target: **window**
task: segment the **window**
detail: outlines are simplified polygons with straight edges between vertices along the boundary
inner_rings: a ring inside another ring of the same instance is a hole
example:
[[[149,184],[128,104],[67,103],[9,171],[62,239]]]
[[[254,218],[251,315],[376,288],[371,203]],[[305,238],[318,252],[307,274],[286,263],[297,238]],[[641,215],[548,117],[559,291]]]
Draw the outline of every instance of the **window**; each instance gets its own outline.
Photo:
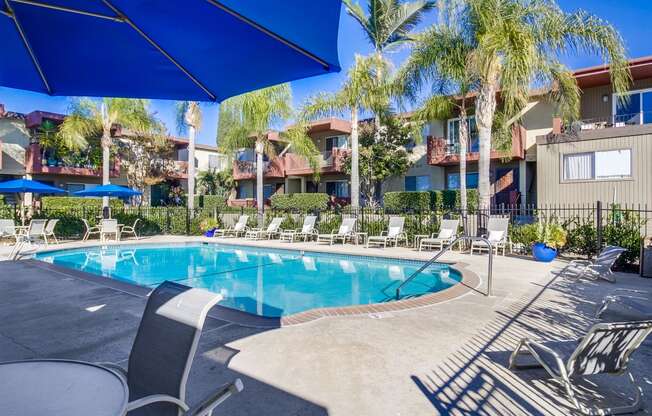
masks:
[[[447,189],[460,189],[460,173],[449,173],[447,176]],[[478,186],[478,172],[466,173],[466,185],[467,189],[476,189]]]
[[[331,195],[341,198],[349,198],[349,184],[345,181],[331,181],[326,183],[326,194]]]
[[[208,165],[209,169],[213,170],[214,169],[218,171],[222,171],[222,159],[220,155],[210,154],[208,158]]]
[[[70,183],[66,185],[66,189],[69,195],[73,195],[76,192],[85,190],[85,185],[83,184],[76,184]]]
[[[645,124],[652,123],[652,90],[640,90],[627,93],[627,100],[621,100],[618,95],[613,95],[613,107],[614,123],[635,124]]]
[[[333,136],[335,137],[330,137],[326,138],[326,151],[331,151],[335,148],[342,148],[344,149],[348,147],[348,141],[346,136]]]
[[[426,175],[422,176],[405,176],[405,191],[425,191],[430,190],[430,177]]]
[[[265,184],[263,187],[263,199],[267,200],[268,199],[274,194],[275,190],[275,189],[274,185],[269,184]]]
[[[458,118],[448,120],[447,139],[447,143],[452,149],[452,153],[459,153],[459,142],[460,122]],[[467,144],[468,152],[479,152],[479,139],[475,117],[470,115],[467,119],[467,125],[469,132],[469,139]]]
[[[590,180],[599,180],[628,178],[632,176],[631,153],[631,149],[620,149],[607,151],[567,154],[563,156],[563,180],[567,181]]]
[[[238,184],[237,193],[237,198],[240,199],[252,199],[254,196],[253,187],[253,183],[249,182],[246,182]]]

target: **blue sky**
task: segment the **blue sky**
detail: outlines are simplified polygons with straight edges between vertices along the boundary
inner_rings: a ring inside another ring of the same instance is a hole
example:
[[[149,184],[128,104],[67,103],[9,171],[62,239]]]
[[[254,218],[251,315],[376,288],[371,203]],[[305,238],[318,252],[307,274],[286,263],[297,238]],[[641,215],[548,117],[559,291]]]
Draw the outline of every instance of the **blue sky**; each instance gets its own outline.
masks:
[[[630,57],[652,55],[652,46],[649,41],[652,37],[652,0],[558,0],[558,4],[566,11],[573,11],[577,9],[584,9],[614,24],[623,36]],[[352,64],[355,54],[367,54],[372,52],[367,40],[356,22],[343,11],[341,18],[339,32],[339,55],[343,71],[338,74],[330,74],[292,82],[295,106],[299,106],[308,96],[320,91],[333,91],[339,88],[345,77],[347,68]],[[65,97],[50,97],[45,95],[0,87],[0,103],[4,103],[9,111],[26,112],[37,110],[65,113],[69,105],[69,99]],[[218,104],[206,104],[204,108],[204,126],[199,135],[198,142],[206,144],[216,144]],[[176,134],[175,121],[175,105],[173,101],[154,100],[151,107],[165,123],[172,134]],[[599,58],[588,56],[571,56],[564,61],[573,69],[602,63]],[[407,56],[408,50],[401,50],[390,55],[397,67]],[[424,22],[424,26],[434,21],[435,13],[431,13]]]

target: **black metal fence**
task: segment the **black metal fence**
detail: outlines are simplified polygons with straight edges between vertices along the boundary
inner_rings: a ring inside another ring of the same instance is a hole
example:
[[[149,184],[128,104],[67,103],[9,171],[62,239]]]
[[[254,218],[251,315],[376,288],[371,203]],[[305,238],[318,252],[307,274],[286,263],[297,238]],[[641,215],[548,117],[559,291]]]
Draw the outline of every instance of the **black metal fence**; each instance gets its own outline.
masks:
[[[617,244],[630,249],[628,261],[634,261],[638,255],[641,239],[652,232],[652,211],[645,206],[637,206],[618,204],[596,204],[548,206],[539,207],[518,205],[512,206],[502,205],[486,210],[471,209],[464,211],[454,207],[425,211],[410,210],[392,211],[383,209],[349,208],[308,212],[269,209],[265,210],[262,225],[266,225],[274,217],[284,217],[282,229],[300,229],[306,215],[318,216],[317,228],[320,233],[329,233],[337,229],[344,218],[356,217],[356,231],[376,235],[387,230],[390,216],[405,216],[405,230],[411,242],[417,235],[430,235],[437,232],[442,219],[459,219],[464,233],[473,237],[485,233],[487,219],[493,216],[508,217],[511,223],[510,234],[513,240],[518,243],[520,228],[543,219],[560,224],[568,233],[568,241],[565,251],[591,256],[606,244]],[[254,208],[201,208],[190,211],[184,207],[134,207],[113,209],[112,214],[120,223],[131,225],[139,218],[138,231],[144,235],[162,234],[199,235],[203,227],[216,222],[221,226],[233,225],[242,214],[249,215],[249,226],[254,227],[258,225],[258,215]],[[86,220],[91,226],[97,224],[102,214],[96,210],[87,208],[69,209],[49,209],[37,210],[31,214],[35,218],[58,218],[57,233],[65,238],[74,238],[82,236],[85,229],[82,219]],[[0,218],[13,218],[18,222],[21,218],[20,208],[12,205],[0,206]]]

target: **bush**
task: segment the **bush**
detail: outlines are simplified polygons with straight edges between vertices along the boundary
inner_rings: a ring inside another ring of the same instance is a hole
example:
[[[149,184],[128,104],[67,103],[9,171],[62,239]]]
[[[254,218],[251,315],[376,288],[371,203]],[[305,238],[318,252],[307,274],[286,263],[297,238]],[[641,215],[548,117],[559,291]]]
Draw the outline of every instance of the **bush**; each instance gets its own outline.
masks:
[[[73,210],[89,210],[100,211],[102,208],[102,198],[74,197],[56,197],[48,196],[41,198],[41,205],[43,210],[57,210],[59,209],[68,211]],[[119,209],[125,207],[122,201],[116,198],[110,198],[109,204],[112,209]]]
[[[227,205],[227,198],[223,196],[219,195],[199,195],[195,197],[195,207],[197,208],[212,209],[216,208],[219,210],[223,210]]]
[[[384,195],[384,206],[386,210],[401,212],[409,210],[420,211],[426,211],[430,209],[431,203],[431,196],[429,192],[386,192]]]
[[[611,245],[623,247],[628,250],[619,259],[618,264],[621,265],[625,263],[634,263],[638,259],[640,254],[641,234],[641,227],[645,224],[645,220],[641,218],[639,214],[624,212],[617,210],[613,210],[608,217],[607,222],[603,230],[603,238],[605,245]]]
[[[5,204],[5,199],[4,195],[0,195],[0,206],[4,206]]]
[[[297,193],[293,194],[276,194],[270,197],[272,209],[301,211],[303,212],[320,210],[324,210],[328,207],[329,196],[324,193]]]
[[[447,208],[457,208],[461,206],[461,192],[458,190],[440,190],[436,191],[431,191],[431,208],[434,209],[439,210]],[[467,189],[467,209],[475,209],[478,205],[478,193],[476,189]]]
[[[566,250],[573,253],[591,257],[598,251],[597,244],[597,232],[592,215],[582,220],[577,217],[567,220],[563,225],[567,232],[567,243]]]

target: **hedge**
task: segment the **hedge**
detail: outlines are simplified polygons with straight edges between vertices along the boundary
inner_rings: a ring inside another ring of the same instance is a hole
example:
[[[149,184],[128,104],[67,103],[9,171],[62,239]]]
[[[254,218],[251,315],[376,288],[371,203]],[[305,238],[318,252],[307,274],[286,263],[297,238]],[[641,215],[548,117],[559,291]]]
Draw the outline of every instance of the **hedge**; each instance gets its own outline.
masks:
[[[287,210],[306,211],[323,210],[327,209],[329,197],[326,193],[296,193],[294,194],[276,194],[271,196],[271,207],[274,209]]]
[[[456,208],[460,206],[461,200],[461,194],[459,190],[438,190],[436,191],[426,191],[386,192],[384,195],[384,204],[385,208],[391,211],[399,211],[412,210],[416,211],[439,210],[446,208]],[[467,192],[467,209],[473,209],[477,208],[478,202],[478,194],[476,189],[469,189]]]
[[[195,197],[195,207],[200,208],[211,209],[216,208],[220,210],[224,209],[227,205],[227,198],[223,196],[215,195],[199,195]]]
[[[431,203],[431,196],[429,192],[386,192],[384,195],[384,205],[387,210],[394,211],[403,211],[407,210],[422,211],[426,211],[430,209]]]
[[[4,196],[5,195],[0,195],[0,206],[5,205]]]
[[[72,210],[93,210],[97,211],[102,209],[102,198],[78,197],[41,197],[41,204],[43,210],[55,210],[59,209]],[[122,201],[116,198],[110,198],[109,204],[112,209],[121,209],[124,205]]]

